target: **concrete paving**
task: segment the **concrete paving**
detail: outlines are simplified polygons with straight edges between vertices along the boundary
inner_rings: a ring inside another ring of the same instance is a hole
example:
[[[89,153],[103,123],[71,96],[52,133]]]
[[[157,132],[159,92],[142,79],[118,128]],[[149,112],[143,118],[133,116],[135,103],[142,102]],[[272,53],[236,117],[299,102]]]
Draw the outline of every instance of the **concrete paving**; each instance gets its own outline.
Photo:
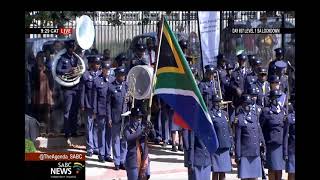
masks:
[[[184,160],[183,152],[171,152],[171,146],[169,145],[165,149],[159,145],[150,144],[150,150],[149,154],[151,162],[151,175],[150,180],[162,180],[166,179],[171,180],[188,180],[187,172],[187,168],[184,167]],[[91,157],[87,157],[86,162],[86,180],[127,180],[126,171],[124,170],[114,171],[114,164],[109,162],[102,163],[98,162],[98,158],[96,154]],[[235,162],[233,160],[233,171],[226,174],[226,180],[238,180],[237,175],[237,171]],[[287,178],[287,174],[284,174],[283,177]]]
[[[162,180],[166,179],[171,180],[188,180],[187,172],[187,168],[184,167],[184,159],[183,152],[180,151],[176,152],[171,152],[171,144],[164,148],[160,145],[149,144],[149,155],[151,162],[151,175],[150,180]],[[98,155],[94,155],[91,157],[86,157],[86,180],[127,180],[126,170],[114,171],[114,163],[108,162],[102,163],[98,162]],[[79,152],[86,153],[85,140],[83,136],[81,136],[76,138],[72,138],[72,146],[67,146],[66,141],[63,137],[47,138],[38,138],[38,143],[37,145],[39,152]],[[237,169],[234,160],[232,160],[233,167],[232,172],[226,174],[226,180],[237,180]],[[283,179],[287,179],[287,175],[285,172],[283,175]],[[267,173],[267,170],[264,171]]]

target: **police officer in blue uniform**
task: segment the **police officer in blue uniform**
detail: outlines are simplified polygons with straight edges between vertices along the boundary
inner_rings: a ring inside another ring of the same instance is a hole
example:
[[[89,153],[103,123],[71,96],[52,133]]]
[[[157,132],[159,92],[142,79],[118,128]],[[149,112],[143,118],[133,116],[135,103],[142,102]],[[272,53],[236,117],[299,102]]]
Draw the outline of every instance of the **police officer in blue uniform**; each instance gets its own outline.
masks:
[[[274,179],[278,180],[282,178],[282,172],[285,168],[285,159],[286,157],[284,151],[284,141],[288,135],[284,133],[284,127],[286,118],[285,117],[285,113],[284,109],[280,105],[278,99],[281,95],[281,92],[278,90],[271,90],[269,95],[270,99],[270,104],[266,107],[263,110],[260,117],[260,121],[266,143],[266,166],[268,170],[269,179]]]
[[[252,72],[254,68],[254,62],[257,58],[256,55],[252,54],[248,54],[247,56],[249,64],[251,69],[250,68],[250,72]]]
[[[136,50],[135,55],[132,61],[131,68],[137,65],[148,65],[148,63],[146,59],[144,57],[146,48],[145,45],[141,43],[137,43],[135,49]]]
[[[244,54],[240,54],[237,56],[238,60],[239,66],[232,74],[232,76],[230,82],[230,86],[232,89],[233,93],[233,102],[235,107],[238,107],[240,104],[240,98],[245,89],[245,79],[249,71],[245,66],[246,62],[246,57]]]
[[[170,106],[164,102],[160,97],[159,99],[160,107],[160,111],[161,135],[163,143],[162,146],[164,148],[166,148],[167,144],[169,144],[170,135],[170,131],[169,116]]]
[[[282,92],[287,93],[288,87],[289,86],[288,81],[288,77],[284,74],[286,73],[287,63],[283,61],[277,61],[275,64],[275,75],[279,76],[280,82],[280,89]]]
[[[295,178],[295,111],[293,106],[290,102],[288,112],[287,121],[285,121],[285,126],[284,133],[289,135],[288,136],[284,142],[284,150],[286,162],[286,171],[288,174],[288,180],[294,180]]]
[[[262,106],[258,105],[257,102],[259,91],[258,87],[253,84],[253,86],[252,84],[248,90],[248,93],[251,97],[253,102],[252,107],[252,108],[256,115],[258,115],[258,118],[262,110]]]
[[[148,127],[143,121],[142,119],[144,115],[143,111],[135,107],[131,109],[130,119],[129,122],[126,126],[124,131],[124,135],[127,141],[128,145],[128,152],[126,156],[125,164],[127,175],[128,180],[149,179],[150,177],[150,160],[148,154],[148,148],[146,142]]]
[[[77,136],[77,120],[79,107],[80,101],[79,103],[80,97],[80,86],[81,85],[77,84],[71,87],[66,87],[62,86],[61,88],[63,92],[64,98],[64,125],[65,139],[66,137],[69,145],[71,143],[69,138]],[[66,73],[70,73],[74,72],[78,64],[78,61],[77,57],[73,54],[74,52],[76,47],[75,40],[70,40],[65,42],[67,51],[68,52],[64,53],[58,61],[56,71],[57,75],[62,75]]]
[[[124,164],[126,155],[127,147],[126,139],[122,138],[120,140],[120,132],[122,121],[121,113],[127,112],[128,103],[126,99],[128,89],[128,85],[125,81],[125,69],[122,67],[115,69],[116,79],[111,83],[110,83],[107,102],[107,112],[108,124],[111,129],[112,139],[112,143],[113,157],[115,166],[115,170],[125,169]]]
[[[231,77],[232,73],[234,69],[234,64],[230,62],[227,62],[226,65],[226,76],[223,78],[221,78],[221,82],[222,86],[221,87],[223,93],[224,91],[222,98],[226,101],[232,101],[232,89],[230,85]],[[234,118],[231,118],[231,117],[234,112],[234,105],[231,103],[229,103],[228,106],[228,111],[231,122],[232,122]]]
[[[275,70],[276,68],[275,64],[278,60],[279,61],[283,60],[284,54],[283,49],[281,48],[276,48],[275,50],[274,48],[276,58],[272,61],[269,64],[268,74],[268,78],[269,80],[270,76],[275,74]]]
[[[114,81],[115,77],[114,76],[110,74],[110,68],[112,67],[110,63],[109,62],[111,61],[105,61],[105,59],[100,59],[101,64],[100,67],[100,71],[105,71],[104,76],[106,80],[110,83]],[[111,130],[108,125],[108,123],[106,123],[106,141],[105,152],[107,152],[107,155],[105,155],[105,160],[109,162],[112,162],[111,153]],[[96,120],[94,123],[94,141],[95,147],[97,150],[94,151],[94,155],[95,154],[99,155],[97,145],[98,143],[98,125]],[[104,77],[103,76],[101,73],[100,78]]]
[[[161,113],[160,112],[160,98],[156,95],[154,95],[153,98],[151,110],[151,120],[154,126],[155,132],[154,137],[153,139],[155,144],[159,145],[161,140],[161,122],[160,118],[159,118]]]
[[[224,84],[226,80],[227,72],[226,67],[227,63],[226,65],[226,59],[224,55],[220,53],[216,56],[217,60],[217,69],[219,77],[221,90],[222,96],[223,97],[225,97],[225,93],[227,93],[225,91]]]
[[[275,75],[271,75],[269,80],[270,86],[270,91],[277,90],[281,90],[281,89],[280,82],[281,84],[279,76]],[[287,95],[284,92],[280,91],[281,95],[277,98],[280,105],[282,107],[284,106],[286,98]],[[268,103],[270,103],[269,96],[266,97]],[[269,93],[270,95],[270,92]]]
[[[181,127],[177,125],[174,121],[174,110],[171,108],[169,108],[168,116],[169,120],[169,126],[171,138],[172,144],[172,151],[177,152],[179,149],[179,151],[183,151],[183,144],[182,133],[183,131]],[[176,135],[178,131],[178,139]]]
[[[127,59],[126,54],[125,53],[121,53],[119,54],[115,57],[116,67],[118,67],[123,66],[125,62]]]
[[[113,161],[111,157],[111,129],[109,125],[108,127],[107,120],[107,103],[109,92],[109,87],[111,82],[109,77],[108,76],[110,65],[104,62],[102,64],[101,62],[102,73],[95,79],[94,84],[94,103],[93,107],[94,114],[96,117],[96,130],[98,138],[98,146],[99,152],[98,154],[99,162],[105,162],[105,160],[109,162],[113,162]]]
[[[191,180],[210,180],[211,164],[211,158],[210,154],[205,146],[203,142],[194,132],[195,131],[190,131],[188,138],[189,138],[188,160],[188,179]]]
[[[235,146],[236,151],[235,152],[235,156],[238,167],[238,177],[242,179],[246,179],[250,178],[255,179],[262,176],[262,166],[260,154],[260,148],[265,145],[264,139],[258,118],[253,110],[252,106],[253,104],[251,96],[247,94],[243,94],[241,97],[242,106],[241,110],[235,120],[236,125]]]
[[[215,95],[212,100],[213,102],[213,107],[210,111],[211,118],[216,132],[219,144],[219,147],[216,152],[211,155],[212,167],[212,180],[224,180],[225,178],[225,174],[226,172],[230,172],[232,170],[230,152],[233,142],[232,132],[227,120],[228,114],[227,112],[222,110],[222,103],[221,105],[222,99],[218,96],[220,95]]]
[[[246,76],[245,81],[245,93],[247,93],[249,87],[250,89],[250,86],[256,82],[258,78],[259,68],[261,67],[262,63],[261,59],[256,58],[251,62],[252,64],[251,72]]]
[[[187,167],[188,168],[189,157],[188,157],[189,141],[189,135],[191,132],[191,130],[187,129],[182,129],[183,150],[184,152],[184,167]],[[197,69],[195,65],[190,65],[190,68],[196,81],[196,84],[199,84],[199,80],[195,77],[197,77],[197,73],[198,73]]]
[[[270,90],[270,85],[268,81],[267,80],[267,69],[262,67],[260,67],[258,71],[258,78],[256,82],[254,84],[258,89],[259,90],[258,94],[257,103],[259,106],[263,107],[267,104],[267,100],[266,96],[269,94]]]
[[[87,120],[86,125],[86,130],[87,152],[87,156],[92,156],[94,148],[94,127],[93,108],[94,102],[93,89],[94,81],[101,73],[101,71],[99,71],[100,63],[100,57],[96,56],[88,56],[89,70],[86,70],[81,79],[81,110],[85,112]]]
[[[212,107],[212,99],[213,95],[218,94],[218,82],[213,78],[216,76],[216,72],[214,66],[212,65],[206,65],[205,68],[205,74],[203,79],[198,85],[199,89],[208,108],[211,109]]]
[[[125,69],[126,74],[128,73],[130,69],[130,65],[126,54],[124,53],[120,53],[120,54],[116,56],[115,60],[116,64],[116,67],[124,67]]]

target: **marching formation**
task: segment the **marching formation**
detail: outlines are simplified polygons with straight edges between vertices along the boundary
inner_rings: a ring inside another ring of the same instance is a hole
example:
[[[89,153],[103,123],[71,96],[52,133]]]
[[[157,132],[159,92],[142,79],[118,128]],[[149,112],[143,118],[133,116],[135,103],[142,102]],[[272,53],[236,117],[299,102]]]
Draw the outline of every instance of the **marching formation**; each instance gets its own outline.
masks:
[[[194,63],[193,58],[189,56],[188,41],[183,39],[178,42],[186,58],[212,120],[212,125],[216,133],[219,144],[217,151],[210,154],[202,139],[194,131],[180,127],[175,121],[176,117],[175,111],[158,96],[154,94],[151,106],[148,107],[150,99],[136,99],[130,95],[131,91],[127,79],[127,75],[134,66],[145,65],[154,68],[157,62],[155,45],[152,39],[148,39],[145,44],[140,42],[136,43],[134,55],[130,57],[125,53],[120,53],[112,63],[110,56],[110,51],[105,49],[103,57],[95,53],[85,56],[77,48],[75,40],[65,41],[66,51],[57,59],[56,70],[56,75],[72,78],[72,74],[79,74],[78,63],[84,57],[88,60],[85,70],[78,83],[61,87],[63,98],[64,135],[69,144],[71,137],[77,136],[77,117],[80,109],[86,116],[86,135],[87,157],[97,154],[100,162],[114,162],[114,170],[122,169],[126,171],[129,180],[150,179],[150,160],[148,154],[148,143],[162,144],[163,148],[171,143],[172,151],[184,151],[184,164],[188,169],[188,179],[203,180],[209,179],[218,180],[226,179],[226,173],[232,172],[232,158],[237,162],[238,177],[242,179],[248,179],[267,178],[263,168],[268,168],[268,176],[270,180],[282,180],[282,170],[286,170],[289,174],[289,180],[293,180],[295,171],[295,113],[294,92],[290,87],[288,74],[290,63],[283,59],[283,48],[274,49],[276,58],[270,62],[268,67],[264,67],[261,60],[257,55],[241,53],[237,55],[237,63],[227,59],[220,53],[217,57],[217,65],[206,65],[202,80],[200,74],[201,70]],[[53,83],[51,75],[42,61],[39,52],[39,63],[40,79],[45,77],[49,79],[48,83],[45,88],[52,89]],[[39,99],[50,103],[53,99],[45,99]],[[151,113],[151,121],[146,117]],[[142,79],[136,79],[137,83]]]

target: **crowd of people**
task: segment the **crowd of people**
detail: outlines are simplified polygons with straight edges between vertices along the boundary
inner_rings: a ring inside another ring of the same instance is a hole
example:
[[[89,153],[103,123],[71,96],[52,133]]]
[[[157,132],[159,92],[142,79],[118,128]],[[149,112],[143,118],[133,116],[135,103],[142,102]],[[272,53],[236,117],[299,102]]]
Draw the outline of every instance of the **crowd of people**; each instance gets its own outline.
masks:
[[[88,53],[81,53],[74,40],[66,41],[65,46],[67,50],[58,61],[55,74],[60,75],[75,72],[79,59],[72,53],[75,52],[86,61],[86,70],[78,84],[70,87],[61,86],[55,81],[51,71],[53,57],[61,50],[61,42],[55,41],[53,53],[46,49],[37,53],[33,66],[26,68],[26,112],[33,115],[38,121],[46,123],[46,128],[42,130],[43,135],[51,136],[55,134],[54,126],[56,119],[64,119],[63,131],[66,139],[70,145],[70,138],[78,136],[79,112],[84,116],[86,131],[87,156],[98,155],[100,162],[114,162],[115,170],[125,169],[129,180],[144,179],[150,178],[150,161],[148,157],[148,141],[165,147],[171,145],[172,151],[184,151],[184,164],[188,169],[188,175],[190,179],[210,179],[210,172],[214,180],[225,179],[225,174],[232,171],[231,159],[234,158],[238,167],[238,177],[242,179],[255,179],[264,175],[263,167],[269,168],[268,175],[270,180],[281,180],[283,170],[288,171],[290,180],[294,179],[295,165],[295,115],[294,90],[286,74],[291,70],[287,61],[283,59],[284,49],[279,48],[275,49],[275,59],[266,67],[262,65],[261,58],[253,54],[237,54],[237,62],[229,61],[221,52],[217,57],[217,66],[207,65],[202,79],[198,78],[201,70],[194,63],[194,59],[188,55],[188,40],[183,39],[178,42],[189,64],[203,98],[209,110],[219,143],[219,148],[214,154],[210,154],[201,140],[194,132],[180,127],[174,121],[174,110],[159,98],[153,97],[152,108],[148,109],[148,99],[135,102],[135,107],[131,109],[132,99],[128,98],[128,85],[125,79],[131,68],[137,65],[148,65],[154,67],[156,60],[156,52],[154,43],[150,38],[146,44],[137,43],[133,57],[128,57],[126,53],[121,53],[112,60],[109,49],[104,50],[101,56],[95,49]],[[151,126],[146,119],[147,113],[151,113]],[[121,115],[126,111],[132,111],[128,118]],[[60,111],[61,116],[53,117],[53,111]],[[114,76],[110,74],[110,68],[114,68]],[[121,125],[124,119],[125,125]]]

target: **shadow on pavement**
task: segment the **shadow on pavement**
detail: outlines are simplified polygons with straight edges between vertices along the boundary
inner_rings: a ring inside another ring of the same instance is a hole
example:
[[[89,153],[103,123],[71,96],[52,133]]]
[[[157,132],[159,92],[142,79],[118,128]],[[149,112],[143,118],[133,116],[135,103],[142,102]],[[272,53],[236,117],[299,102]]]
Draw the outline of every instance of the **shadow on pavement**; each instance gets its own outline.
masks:
[[[226,173],[229,174],[238,174],[237,170],[231,170],[233,171]]]
[[[90,168],[91,167],[104,168],[108,169],[112,169],[113,171],[114,167],[112,166],[108,166],[96,164],[93,164],[86,162],[86,167]]]
[[[160,162],[173,163],[184,163],[184,160],[182,160],[174,158],[150,158],[151,162],[154,161]]]
[[[156,149],[153,147],[149,147],[149,152],[150,154],[161,155],[176,155],[183,156],[185,155],[180,153],[169,151],[171,152],[168,152],[163,149]]]
[[[89,161],[94,161],[98,162],[98,159],[91,157],[86,156],[86,161],[91,160]]]

